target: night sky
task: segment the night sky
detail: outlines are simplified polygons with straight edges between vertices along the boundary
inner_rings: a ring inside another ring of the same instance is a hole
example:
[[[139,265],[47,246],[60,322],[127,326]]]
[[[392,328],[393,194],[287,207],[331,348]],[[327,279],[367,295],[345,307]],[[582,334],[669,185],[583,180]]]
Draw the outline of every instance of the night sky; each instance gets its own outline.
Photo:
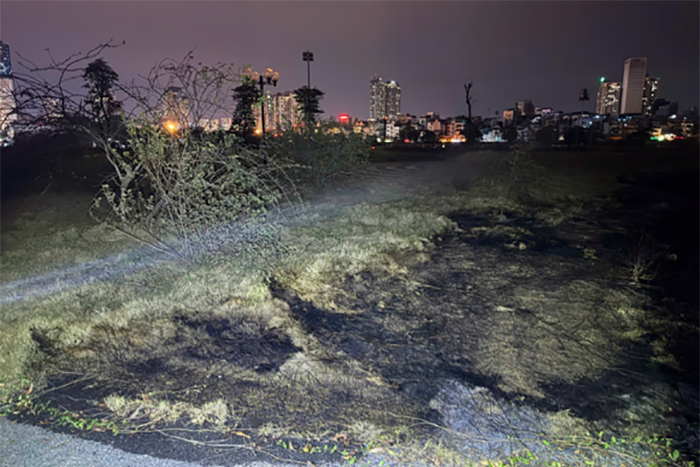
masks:
[[[14,63],[18,53],[45,64],[45,48],[49,47],[56,58],[87,49],[112,38],[127,45],[107,52],[104,57],[125,80],[147,72],[161,57],[181,58],[196,45],[195,60],[206,63],[222,61],[238,65],[251,64],[259,71],[269,66],[282,74],[277,90],[296,89],[306,83],[306,65],[300,58],[307,48],[315,54],[311,72],[312,85],[326,92],[322,105],[328,117],[344,113],[363,119],[368,118],[369,80],[375,74],[398,81],[402,88],[402,111],[418,115],[434,110],[447,117],[466,113],[462,83],[473,80],[477,116],[512,106],[516,100],[531,99],[536,106],[568,111],[579,109],[579,89],[587,87],[594,101],[600,77],[621,81],[625,59],[641,55],[649,58],[649,75],[661,77],[659,97],[680,101],[681,109],[699,104],[699,2],[535,2],[531,1],[511,2],[277,2],[133,1],[47,2],[2,0],[0,38],[11,45]]]

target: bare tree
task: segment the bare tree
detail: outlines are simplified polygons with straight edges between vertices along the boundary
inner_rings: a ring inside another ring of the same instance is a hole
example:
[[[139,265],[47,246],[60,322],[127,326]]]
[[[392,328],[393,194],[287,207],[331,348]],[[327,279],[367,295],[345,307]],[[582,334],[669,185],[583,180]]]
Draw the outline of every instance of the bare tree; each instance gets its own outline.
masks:
[[[26,72],[19,76],[16,113],[24,115],[27,123],[46,123],[44,110],[48,101],[55,107],[58,131],[76,131],[87,136],[112,167],[112,173],[104,182],[91,210],[94,218],[157,250],[179,258],[190,259],[219,248],[224,244],[238,244],[268,229],[251,226],[285,196],[283,164],[270,160],[262,153],[239,147],[234,139],[224,132],[205,133],[198,125],[209,120],[232,115],[235,105],[230,91],[240,78],[231,65],[220,63],[210,66],[194,62],[193,52],[189,52],[182,60],[164,59],[157,63],[148,73],[126,84],[117,81],[116,73],[109,72],[99,60],[102,52],[117,46],[107,42],[84,54],[76,54],[59,62],[50,57],[49,66],[39,67],[27,61]],[[95,113],[107,115],[117,108],[107,98],[113,90],[121,96],[121,145],[114,144],[114,126],[95,124]],[[81,86],[87,78],[88,87]]]
[[[471,142],[479,138],[478,132],[473,122],[472,109],[475,99],[472,93],[473,81],[471,81],[467,84],[464,84],[465,94],[465,99],[468,111],[467,120],[465,131],[467,140]]]
[[[62,60],[56,60],[48,49],[46,49],[49,61],[48,65],[40,66],[19,54],[15,72],[13,75],[14,87],[12,99],[14,104],[11,114],[19,121],[16,125],[27,127],[50,124],[53,129],[58,130],[58,122],[62,123],[61,130],[73,130],[81,128],[89,132],[84,119],[89,119],[90,115],[88,103],[92,101],[90,94],[91,90],[82,86],[88,63],[98,61],[105,51],[121,46],[111,41],[99,45],[85,53],[75,53]]]
[[[472,94],[471,93],[473,85],[473,81],[470,81],[468,84],[464,84],[465,94],[465,99],[468,110],[468,118],[470,122],[472,119],[472,106],[474,102],[474,98]]]

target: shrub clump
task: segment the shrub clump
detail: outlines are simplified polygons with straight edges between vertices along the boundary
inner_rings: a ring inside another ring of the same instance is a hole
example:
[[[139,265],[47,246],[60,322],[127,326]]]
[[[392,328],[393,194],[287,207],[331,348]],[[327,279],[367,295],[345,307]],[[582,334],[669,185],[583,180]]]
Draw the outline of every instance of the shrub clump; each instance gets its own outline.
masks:
[[[312,128],[290,129],[270,143],[270,149],[277,159],[286,158],[295,164],[294,176],[298,182],[318,188],[322,188],[338,177],[351,171],[359,166],[368,163],[370,153],[371,143],[364,135],[354,133],[351,128],[343,128],[330,121],[325,121]]]
[[[156,126],[135,122],[127,126],[129,137],[127,150],[112,150],[110,156],[115,162],[113,176],[103,184],[92,208],[93,217],[160,251],[179,258],[195,258],[212,251],[251,244],[269,234],[269,227],[263,227],[259,221],[270,207],[276,205],[283,197],[285,189],[280,181],[284,176],[283,167],[274,160],[265,157],[264,153],[241,146],[234,138],[224,134],[208,134],[188,131],[172,136]]]

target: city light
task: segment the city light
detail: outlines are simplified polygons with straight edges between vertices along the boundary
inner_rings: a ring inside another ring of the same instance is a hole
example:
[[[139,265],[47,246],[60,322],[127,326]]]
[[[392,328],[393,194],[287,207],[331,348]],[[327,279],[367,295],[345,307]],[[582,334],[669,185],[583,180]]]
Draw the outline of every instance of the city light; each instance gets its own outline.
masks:
[[[603,82],[605,82],[605,77],[601,77],[600,80],[601,84]]]
[[[340,114],[338,118],[340,122],[347,122],[349,119],[349,115],[347,114]]]
[[[170,133],[173,134],[177,132],[180,128],[180,127],[179,123],[171,121],[167,121],[164,125],[166,130]]]

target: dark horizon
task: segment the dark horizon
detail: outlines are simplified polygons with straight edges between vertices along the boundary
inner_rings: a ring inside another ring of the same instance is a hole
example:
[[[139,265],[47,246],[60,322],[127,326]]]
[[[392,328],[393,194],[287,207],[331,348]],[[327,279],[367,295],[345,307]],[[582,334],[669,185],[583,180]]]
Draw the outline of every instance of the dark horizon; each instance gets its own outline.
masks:
[[[474,80],[475,115],[491,116],[521,100],[531,99],[535,106],[567,111],[581,110],[578,96],[581,88],[588,88],[591,99],[586,108],[593,108],[600,78],[621,82],[624,62],[629,57],[647,56],[649,75],[661,78],[659,97],[679,102],[682,109],[697,106],[700,96],[698,2],[540,2],[395,2],[373,3],[328,2],[127,2],[5,1],[0,9],[1,39],[11,46],[14,71],[20,71],[18,53],[40,65],[47,63],[46,47],[57,59],[111,40],[127,44],[103,55],[125,82],[145,73],[161,58],[180,58],[195,47],[194,58],[200,63],[231,62],[238,66],[250,64],[258,71],[270,66],[282,75],[276,91],[293,90],[306,84],[306,65],[302,60],[302,51],[314,52],[310,82],[327,94],[321,104],[327,118],[343,113],[366,120],[369,108],[369,81],[374,74],[399,83],[402,88],[401,112],[420,115],[433,110],[446,117],[465,114],[463,83]]]

